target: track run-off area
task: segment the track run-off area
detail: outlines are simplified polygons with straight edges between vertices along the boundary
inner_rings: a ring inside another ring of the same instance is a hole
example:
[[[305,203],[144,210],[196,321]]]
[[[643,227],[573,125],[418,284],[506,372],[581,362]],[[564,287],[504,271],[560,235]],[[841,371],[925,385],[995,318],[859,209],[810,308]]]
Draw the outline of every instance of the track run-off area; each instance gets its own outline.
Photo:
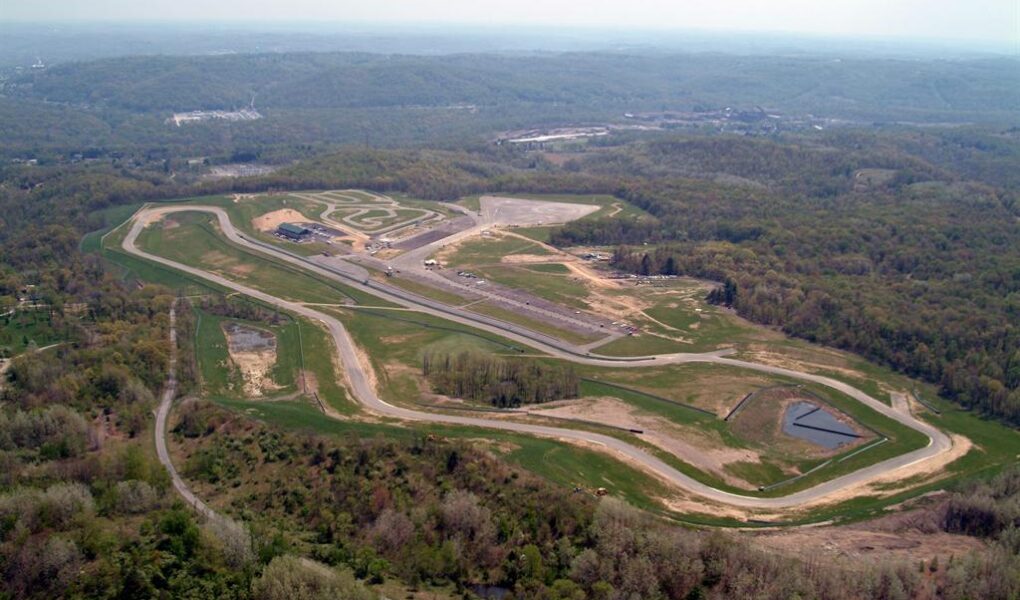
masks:
[[[918,464],[939,459],[954,447],[951,438],[940,430],[906,412],[898,410],[854,387],[830,377],[769,365],[728,358],[725,351],[706,353],[681,353],[620,359],[593,354],[586,349],[516,325],[440,303],[403,290],[319,264],[305,257],[250,239],[238,232],[223,209],[213,205],[144,206],[130,219],[130,229],[122,243],[123,250],[130,254],[180,271],[320,323],[326,328],[335,345],[351,397],[371,413],[406,421],[481,427],[544,437],[598,447],[627,461],[679,489],[718,503],[748,509],[775,510],[793,509],[821,503],[850,489]],[[760,497],[739,494],[715,488],[691,477],[649,453],[623,440],[595,432],[499,419],[421,411],[394,405],[382,400],[370,383],[369,366],[360,362],[354,341],[340,320],[313,307],[280,298],[213,273],[144,251],[136,245],[137,238],[146,226],[176,212],[202,212],[214,215],[224,236],[232,243],[299,267],[314,275],[336,281],[355,289],[401,306],[502,336],[558,358],[580,364],[608,367],[643,367],[690,363],[706,363],[731,366],[823,385],[847,395],[871,409],[926,436],[929,441],[925,446],[784,496]]]

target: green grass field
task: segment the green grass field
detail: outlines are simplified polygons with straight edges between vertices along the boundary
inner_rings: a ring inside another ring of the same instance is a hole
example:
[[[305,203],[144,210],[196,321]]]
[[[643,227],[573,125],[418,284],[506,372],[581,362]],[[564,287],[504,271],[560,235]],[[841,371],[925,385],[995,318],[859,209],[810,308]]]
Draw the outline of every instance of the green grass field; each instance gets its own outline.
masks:
[[[316,390],[320,399],[342,414],[354,414],[358,409],[338,383],[339,377],[332,358],[334,350],[327,334],[318,326],[306,320],[292,318],[278,325],[227,318],[196,309],[196,360],[202,380],[203,394],[207,397],[221,399],[246,400],[240,374],[229,367],[229,356],[226,337],[222,329],[223,322],[231,321],[270,331],[277,337],[277,361],[271,372],[272,381],[279,386],[269,397],[255,401],[272,403],[274,398],[291,396],[305,388],[305,401],[309,402],[309,394]]]
[[[0,317],[0,357],[6,357],[15,356],[24,352],[31,348],[40,348],[69,339],[71,332],[58,330],[52,318],[46,311],[34,310],[16,312],[14,315]]]
[[[370,309],[326,309],[329,313],[340,318],[358,345],[365,350],[373,365],[379,384],[380,395],[387,401],[405,404],[417,403],[421,394],[418,383],[424,353],[429,351],[454,352],[469,350],[500,354],[519,354],[517,346],[512,342],[495,335],[476,330],[421,313]]]
[[[392,277],[386,278],[384,281],[389,284],[402,289],[439,302],[453,306],[459,306],[468,302],[468,299],[462,297],[456,294],[435,288],[397,275]]]
[[[551,271],[537,272],[532,268],[512,265],[491,265],[471,268],[471,271],[483,278],[508,287],[529,291],[539,297],[561,305],[584,310],[590,307],[585,300],[588,296],[588,289],[571,275],[556,273]],[[552,264],[548,265],[533,265],[547,267],[564,266]]]
[[[564,264],[558,263],[539,263],[541,264],[525,265],[521,265],[521,268],[538,273],[546,274],[565,275],[571,272]]]
[[[169,228],[162,224],[156,224],[144,230],[138,239],[141,248],[151,253],[168,258],[187,265],[203,268],[220,274],[232,280],[252,286],[277,296],[295,301],[319,303],[342,303],[351,300],[351,296],[341,286],[317,278],[294,266],[265,257],[256,256],[244,249],[233,245],[221,237],[215,229],[212,217],[206,213],[194,212],[183,212],[173,214],[173,221],[179,225]]]
[[[218,234],[212,217],[204,213],[185,213],[173,214],[173,221],[180,225],[171,228],[157,224],[146,229],[139,237],[139,246],[147,251],[187,265],[203,268],[290,300],[321,303],[338,303],[349,299],[345,294],[331,285],[303,272],[297,268],[268,259],[255,261],[249,252],[229,243]]]
[[[287,395],[298,390],[297,382],[298,372],[301,367],[301,352],[298,327],[298,322],[291,320],[279,325],[223,317],[196,309],[196,357],[202,379],[204,393],[208,395],[219,395],[233,397],[243,397],[241,375],[228,367],[229,359],[227,340],[222,328],[224,323],[233,322],[268,331],[275,335],[277,346],[277,361],[270,374],[272,382],[280,388],[274,391],[273,396]]]
[[[512,237],[482,237],[469,240],[460,245],[456,251],[447,256],[444,262],[445,266],[452,268],[457,267],[470,267],[500,264],[503,256],[518,254],[543,255],[550,255],[550,252],[538,244]]]

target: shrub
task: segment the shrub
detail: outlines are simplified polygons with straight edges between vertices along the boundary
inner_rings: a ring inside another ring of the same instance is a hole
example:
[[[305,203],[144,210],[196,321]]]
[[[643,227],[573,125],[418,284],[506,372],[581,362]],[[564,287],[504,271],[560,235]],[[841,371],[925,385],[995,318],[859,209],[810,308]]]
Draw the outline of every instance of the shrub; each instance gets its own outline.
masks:
[[[336,572],[321,564],[288,556],[280,556],[273,559],[253,585],[254,597],[258,600],[333,600],[341,598],[345,600],[370,600],[377,597],[348,574]]]

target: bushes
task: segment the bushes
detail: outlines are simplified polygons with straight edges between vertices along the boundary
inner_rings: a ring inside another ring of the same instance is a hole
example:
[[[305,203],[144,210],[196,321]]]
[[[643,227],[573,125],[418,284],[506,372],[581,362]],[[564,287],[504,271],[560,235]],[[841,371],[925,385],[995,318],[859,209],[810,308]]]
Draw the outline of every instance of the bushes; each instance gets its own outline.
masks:
[[[158,504],[158,497],[155,490],[145,481],[131,480],[117,483],[114,492],[116,499],[114,503],[115,509],[119,514],[137,514],[149,512]]]
[[[15,598],[35,597],[40,598],[52,598],[62,596],[66,589],[78,576],[84,557],[74,542],[58,536],[52,536],[46,539],[33,538],[21,547],[4,568],[5,589]]]
[[[27,449],[37,450],[44,459],[66,458],[84,454],[89,432],[88,424],[80,414],[62,405],[57,405],[45,409],[33,411],[16,411],[10,417],[0,411],[0,450]]]
[[[348,574],[335,571],[321,564],[291,556],[280,556],[273,559],[253,585],[253,595],[256,600],[371,600],[377,597],[374,593],[368,591]]]
[[[946,531],[982,537],[994,538],[1013,528],[1020,527],[1020,468],[1014,468],[1004,472],[989,482],[971,484],[960,493],[953,494],[947,505],[944,518],[943,527]]]
[[[85,486],[75,483],[57,483],[42,491],[31,489],[19,489],[0,497],[0,520],[13,524],[13,528],[19,528],[31,532],[37,532],[45,528],[61,530],[67,528],[73,519],[80,514],[91,514],[95,507],[92,495]]]

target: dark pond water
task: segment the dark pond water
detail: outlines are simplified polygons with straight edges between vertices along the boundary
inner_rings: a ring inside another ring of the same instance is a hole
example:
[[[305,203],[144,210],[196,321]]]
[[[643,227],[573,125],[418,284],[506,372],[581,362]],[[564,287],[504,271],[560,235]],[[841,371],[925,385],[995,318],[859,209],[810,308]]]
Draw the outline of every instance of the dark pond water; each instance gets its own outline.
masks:
[[[838,420],[828,409],[810,402],[795,402],[790,405],[784,414],[783,431],[788,435],[811,442],[829,449],[834,449],[844,444],[851,443],[860,437],[852,428]]]

